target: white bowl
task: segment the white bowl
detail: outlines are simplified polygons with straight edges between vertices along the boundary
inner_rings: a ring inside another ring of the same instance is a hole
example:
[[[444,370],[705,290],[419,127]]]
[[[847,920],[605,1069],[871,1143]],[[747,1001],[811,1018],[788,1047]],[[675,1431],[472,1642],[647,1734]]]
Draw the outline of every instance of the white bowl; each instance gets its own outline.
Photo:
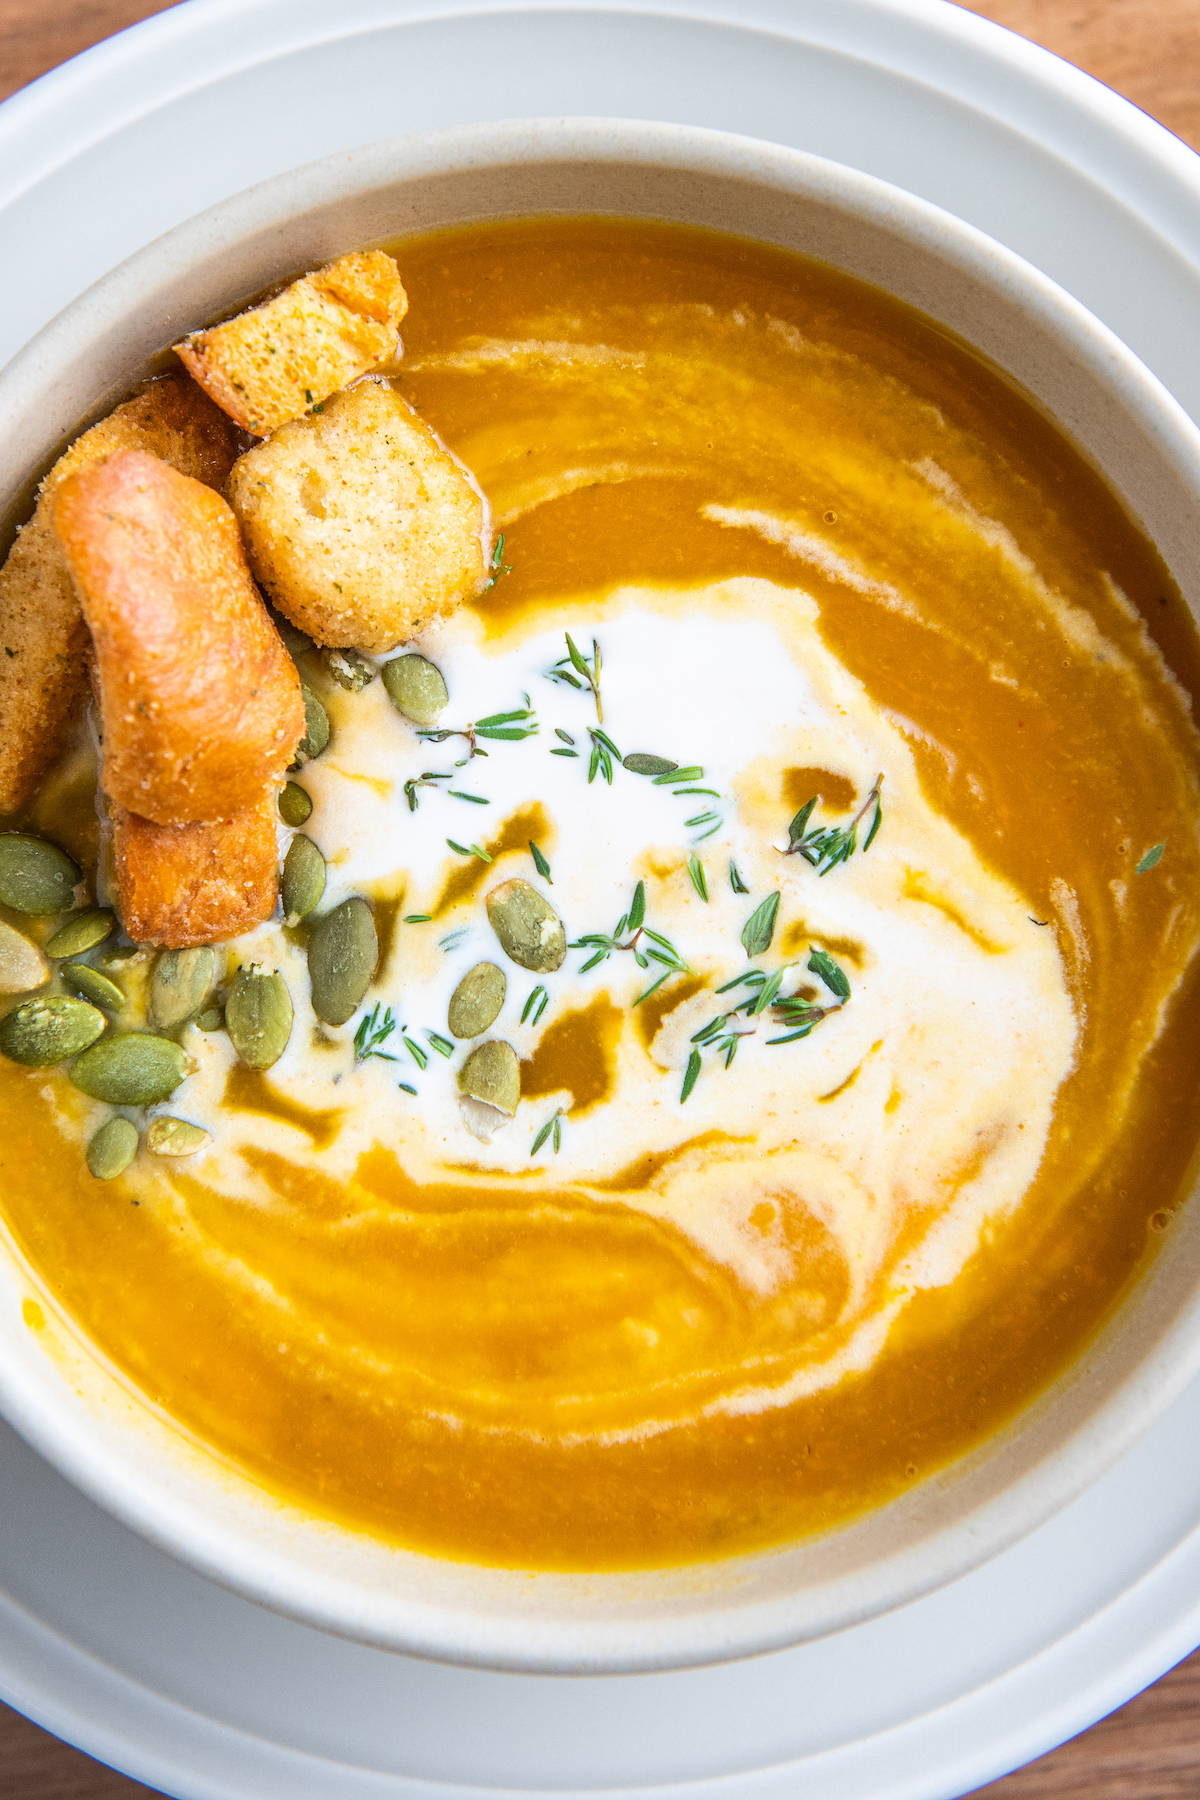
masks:
[[[784,1550],[677,1570],[581,1577],[479,1568],[394,1549],[278,1502],[160,1413],[84,1341],[9,1240],[0,1241],[0,1410],[29,1441],[95,1500],[157,1544],[232,1588],[294,1617],[368,1643],[465,1664],[530,1671],[596,1673],[677,1667],[738,1657],[821,1636],[878,1615],[962,1575],[1036,1527],[1109,1468],[1155,1420],[1200,1366],[1200,1215],[1187,1207],[1119,1314],[1049,1392],[983,1448],[866,1519]],[[264,183],[181,225],[122,264],[53,320],[0,376],[0,508],[7,507],[66,430],[121,396],[162,346],[280,275],[380,239],[472,219],[556,211],[648,216],[731,230],[813,255],[891,292],[957,332],[1025,387],[1095,463],[1158,547],[1194,611],[1200,601],[1200,434],[1158,380],[1084,308],[1018,257],[946,213],[864,174],[791,150],[700,129],[598,120],[538,120],[448,131],[338,155]],[[45,1330],[25,1323],[26,1301],[41,1307]]]

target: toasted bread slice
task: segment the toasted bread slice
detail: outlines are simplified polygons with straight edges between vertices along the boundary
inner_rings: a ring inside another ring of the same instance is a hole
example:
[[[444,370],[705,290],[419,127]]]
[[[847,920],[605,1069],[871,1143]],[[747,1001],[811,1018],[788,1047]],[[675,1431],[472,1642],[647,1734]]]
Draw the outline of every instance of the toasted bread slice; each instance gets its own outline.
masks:
[[[271,300],[220,325],[192,334],[175,347],[188,370],[218,405],[245,430],[262,437],[322,402],[362,374],[397,357],[400,324],[408,305],[395,261],[381,251],[350,254],[294,282]]]
[[[458,463],[388,382],[371,378],[334,397],[318,416],[294,421],[245,454],[234,467],[227,490],[242,527],[252,568],[278,610],[322,645],[382,653],[481,588],[485,574],[483,501]]]
[[[279,784],[306,727],[299,677],[250,577],[233,512],[213,490],[141,452],[124,452],[67,477],[54,496],[54,523],[93,639],[103,738],[102,784],[112,800],[164,826],[224,819],[255,805]]]
[[[271,916],[278,898],[278,864],[274,797],[269,796],[227,820],[165,827],[115,806],[113,810],[114,860],[120,912],[127,933],[137,942],[183,948],[229,939],[253,928]]]
[[[80,436],[45,476],[33,518],[21,529],[0,574],[0,815],[24,805],[45,771],[63,751],[71,722],[84,697],[90,639],[51,519],[51,499],[64,478],[80,468],[122,450],[140,449],[160,457],[181,472],[218,489],[223,487],[239,450],[238,433],[229,418],[185,375],[178,373],[157,381]]]

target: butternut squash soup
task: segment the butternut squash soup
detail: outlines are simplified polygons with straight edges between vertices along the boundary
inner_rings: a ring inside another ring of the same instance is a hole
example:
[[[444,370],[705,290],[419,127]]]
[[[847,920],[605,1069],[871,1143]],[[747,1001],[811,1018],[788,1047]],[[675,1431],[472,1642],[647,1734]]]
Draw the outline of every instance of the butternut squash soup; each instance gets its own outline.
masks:
[[[3,826],[0,841],[0,1206],[45,1289],[137,1390],[260,1484],[317,1514],[439,1557],[538,1569],[614,1571],[708,1560],[791,1542],[874,1509],[994,1435],[1081,1353],[1163,1240],[1198,1136],[1200,877],[1196,631],[1158,554],[1060,430],[963,343],[880,291],[795,255],[688,227],[561,217],[458,229],[342,258],[179,345],[179,359],[56,463],[0,577]]]

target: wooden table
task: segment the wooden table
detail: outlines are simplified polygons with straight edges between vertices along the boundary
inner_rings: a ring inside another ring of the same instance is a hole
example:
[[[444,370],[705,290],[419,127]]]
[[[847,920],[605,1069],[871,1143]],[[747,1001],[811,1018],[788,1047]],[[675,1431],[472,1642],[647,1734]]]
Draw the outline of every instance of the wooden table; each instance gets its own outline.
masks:
[[[1200,0],[989,0],[969,8],[1040,43],[1109,84],[1200,151]],[[977,1792],[972,1800],[1200,1800],[1200,1650],[1139,1697],[1079,1737],[1019,1771]],[[167,7],[144,0],[0,0],[0,99],[100,39]],[[0,1800],[133,1800],[152,1791],[105,1768],[0,1705]]]

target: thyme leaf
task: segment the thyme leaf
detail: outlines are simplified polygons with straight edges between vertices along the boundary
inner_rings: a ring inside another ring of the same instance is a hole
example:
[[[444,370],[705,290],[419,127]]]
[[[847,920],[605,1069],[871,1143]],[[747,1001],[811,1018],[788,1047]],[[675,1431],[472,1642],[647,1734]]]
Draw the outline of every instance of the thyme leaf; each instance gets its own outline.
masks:
[[[694,1088],[701,1069],[701,1057],[699,1049],[693,1048],[689,1058],[683,1081],[680,1099],[681,1106],[686,1102]]]
[[[818,975],[825,984],[843,1003],[851,998],[851,989],[849,981],[841,966],[826,951],[813,947],[807,966],[810,971]]]
[[[672,761],[652,754],[634,753],[623,758],[623,767],[639,775],[658,777],[676,774],[679,765]]]
[[[403,1041],[419,1068],[424,1071],[428,1062],[428,1053],[410,1037],[403,1035]]]
[[[1165,839],[1146,852],[1136,866],[1135,873],[1142,874],[1150,871],[1158,864],[1164,853],[1166,846]]]
[[[780,892],[776,890],[765,898],[753,912],[742,931],[741,940],[748,957],[753,958],[764,954],[770,947],[773,940],[780,901]]]
[[[469,846],[464,846],[447,837],[446,842],[448,846],[458,854],[465,856],[474,856],[490,865],[494,859],[476,843]]]
[[[705,870],[699,857],[693,852],[688,859],[688,871],[693,885],[698,895],[707,904],[709,899]]]
[[[552,1139],[552,1147],[554,1154],[558,1154],[561,1147],[561,1120],[563,1116],[563,1109],[559,1108],[541,1128],[535,1137],[530,1152],[531,1157],[537,1154],[549,1137]]]
[[[422,914],[404,915],[403,922],[407,924],[414,924],[428,922],[432,922],[432,915]]]
[[[543,985],[539,984],[530,994],[523,1009],[520,1022],[524,1024],[532,1013],[531,1023],[536,1026],[545,1010],[550,998],[548,991]]]
[[[494,586],[501,576],[511,571],[511,564],[505,565],[503,561],[505,542],[505,533],[500,533],[497,539],[489,565],[491,572],[488,579],[484,585],[484,592]]]
[[[732,858],[729,862],[729,872],[732,891],[738,894],[748,894],[750,890],[745,884]]]
[[[425,1035],[430,1044],[438,1053],[447,1058],[453,1057],[454,1052],[454,1044],[430,1028],[425,1028]]]
[[[529,840],[529,848],[538,873],[548,884],[553,885],[550,864],[538,846],[533,840]]]

